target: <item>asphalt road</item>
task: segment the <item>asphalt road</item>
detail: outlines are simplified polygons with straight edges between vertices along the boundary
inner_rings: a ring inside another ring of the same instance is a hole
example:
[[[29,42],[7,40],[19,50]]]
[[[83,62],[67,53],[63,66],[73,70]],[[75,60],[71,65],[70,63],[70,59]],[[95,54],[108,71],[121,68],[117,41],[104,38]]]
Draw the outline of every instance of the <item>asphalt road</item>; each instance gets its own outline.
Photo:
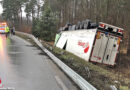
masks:
[[[45,54],[40,50],[39,49],[28,42],[16,36],[11,36],[8,38],[7,39],[4,35],[0,35],[0,78],[2,82],[0,85],[2,85],[2,87],[7,88],[14,88],[14,90],[77,90],[76,86],[72,83],[69,79]],[[1,86],[0,87],[1,89]]]

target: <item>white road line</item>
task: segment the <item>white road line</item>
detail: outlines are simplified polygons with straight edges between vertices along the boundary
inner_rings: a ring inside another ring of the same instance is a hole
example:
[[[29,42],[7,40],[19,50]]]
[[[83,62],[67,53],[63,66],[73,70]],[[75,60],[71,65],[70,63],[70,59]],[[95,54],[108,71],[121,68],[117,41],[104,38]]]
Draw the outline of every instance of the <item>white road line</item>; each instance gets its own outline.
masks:
[[[62,81],[58,76],[55,76],[55,78],[57,82],[62,88],[62,90],[68,90],[68,89]]]

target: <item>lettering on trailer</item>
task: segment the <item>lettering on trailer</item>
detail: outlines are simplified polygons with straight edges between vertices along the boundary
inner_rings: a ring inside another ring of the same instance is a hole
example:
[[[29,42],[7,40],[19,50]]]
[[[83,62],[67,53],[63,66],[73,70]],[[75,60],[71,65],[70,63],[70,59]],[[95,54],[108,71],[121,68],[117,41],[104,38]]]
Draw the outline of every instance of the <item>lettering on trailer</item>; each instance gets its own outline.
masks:
[[[84,49],[84,53],[87,53],[89,49],[89,43],[87,42],[88,43],[82,42],[80,39],[78,42],[78,45],[83,47]]]
[[[1,78],[0,79],[0,88],[3,88],[3,86]]]
[[[93,56],[99,60],[101,60],[101,57],[95,56]]]

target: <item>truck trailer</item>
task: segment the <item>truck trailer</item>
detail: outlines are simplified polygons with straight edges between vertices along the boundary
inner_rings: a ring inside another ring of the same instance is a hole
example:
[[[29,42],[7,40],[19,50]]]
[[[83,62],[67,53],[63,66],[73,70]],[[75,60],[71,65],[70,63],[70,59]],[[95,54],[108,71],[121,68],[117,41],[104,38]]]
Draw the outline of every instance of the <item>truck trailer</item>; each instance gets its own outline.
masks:
[[[101,22],[100,22],[98,26],[94,28],[85,28],[83,29],[81,28],[77,30],[62,31],[56,35],[55,44],[56,47],[63,49],[72,53],[82,58],[87,61],[100,63],[108,65],[110,65],[114,66],[116,63],[116,61],[117,55],[119,51],[120,43],[122,41],[123,35],[123,31],[125,31],[121,28],[111,25]]]

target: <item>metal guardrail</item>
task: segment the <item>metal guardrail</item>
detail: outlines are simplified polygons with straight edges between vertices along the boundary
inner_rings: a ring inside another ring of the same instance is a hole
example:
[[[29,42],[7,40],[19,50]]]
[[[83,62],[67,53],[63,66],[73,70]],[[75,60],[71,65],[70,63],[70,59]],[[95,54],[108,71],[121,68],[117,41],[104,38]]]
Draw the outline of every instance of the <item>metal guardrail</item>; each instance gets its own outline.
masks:
[[[34,41],[47,55],[61,68],[74,82],[83,90],[98,90],[96,88],[89,83],[78,74],[73,70],[65,64],[59,59],[55,56],[49,51],[44,47],[43,46],[38,40],[39,39],[37,39],[31,34],[24,33],[22,32],[18,32],[17,30],[17,34],[18,33],[25,35],[34,40]]]

